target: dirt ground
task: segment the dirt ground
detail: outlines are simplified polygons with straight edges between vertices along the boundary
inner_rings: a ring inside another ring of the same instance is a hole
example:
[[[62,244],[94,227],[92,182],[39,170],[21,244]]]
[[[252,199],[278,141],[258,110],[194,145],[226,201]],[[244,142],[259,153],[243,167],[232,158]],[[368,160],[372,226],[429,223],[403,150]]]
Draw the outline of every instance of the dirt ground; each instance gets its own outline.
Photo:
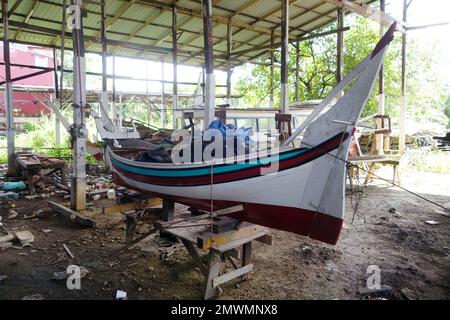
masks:
[[[223,293],[220,299],[368,299],[359,290],[365,286],[367,277],[366,271],[369,266],[376,265],[381,268],[381,284],[391,286],[392,291],[382,297],[389,299],[450,299],[450,238],[449,217],[438,213],[439,209],[397,188],[389,187],[385,182],[375,181],[368,187],[364,188],[357,215],[353,219],[354,213],[351,203],[355,201],[355,195],[347,197],[347,210],[345,226],[337,246],[328,246],[308,238],[273,230],[274,242],[272,246],[256,243],[254,247],[254,270],[249,280],[232,282],[222,286]],[[129,299],[202,299],[205,281],[182,245],[156,236],[151,237],[141,244],[116,256],[114,252],[121,247],[124,240],[124,222],[121,216],[97,217],[99,226],[95,230],[83,229],[55,214],[48,213],[32,219],[23,219],[39,208],[47,209],[47,200],[21,200],[16,202],[15,210],[20,214],[16,219],[7,220],[9,206],[0,206],[3,226],[13,231],[30,230],[35,238],[33,246],[20,249],[9,248],[0,252],[0,299],[19,299],[32,294],[40,294],[46,299],[113,299],[117,290],[127,291]],[[402,185],[450,208],[450,176],[427,173],[402,173]],[[81,280],[82,290],[68,290],[64,280],[52,280],[53,274],[64,270],[70,264],[86,267],[89,273]],[[387,178],[393,173],[387,168],[378,172]],[[65,243],[74,255],[74,259],[70,258],[63,248]],[[437,221],[439,225],[429,225],[424,222],[431,220]],[[48,234],[42,229],[51,229]]]

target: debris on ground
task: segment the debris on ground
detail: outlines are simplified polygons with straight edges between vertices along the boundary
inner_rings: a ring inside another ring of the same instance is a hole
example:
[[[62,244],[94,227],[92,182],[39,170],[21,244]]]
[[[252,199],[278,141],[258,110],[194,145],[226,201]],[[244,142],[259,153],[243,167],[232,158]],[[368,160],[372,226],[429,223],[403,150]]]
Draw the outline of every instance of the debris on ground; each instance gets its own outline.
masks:
[[[66,244],[63,244],[63,247],[68,255],[73,259],[74,259],[74,256]]]
[[[52,232],[52,229],[41,229],[42,232],[47,235],[48,234]]]
[[[51,280],[55,280],[58,281],[67,279],[71,274],[67,273],[67,271],[62,271],[58,272],[54,272],[51,278]],[[86,275],[90,273],[88,269],[82,266],[80,266],[80,279],[82,279],[86,277]]]
[[[3,185],[3,190],[7,192],[19,190],[24,190],[26,187],[25,183],[21,181],[19,182],[4,182]]]
[[[386,285],[383,285],[378,288],[360,288],[359,291],[360,294],[365,296],[368,295],[383,295],[392,292],[392,288],[391,287]]]
[[[119,290],[117,290],[116,295],[116,299],[119,300],[127,300],[127,293],[123,291]]]
[[[22,298],[22,300],[43,300],[45,299],[43,295],[41,294],[31,294],[33,295],[28,295]]]
[[[14,235],[8,231],[6,229],[2,228],[3,231],[0,230],[0,244],[9,242],[13,240],[14,240]]]
[[[0,192],[0,200],[15,200],[19,199],[19,194],[14,192]]]
[[[83,216],[76,212],[58,203],[49,200],[48,204],[51,209],[59,214],[69,218],[72,221],[84,226],[95,228],[96,224],[97,223],[93,220]]]
[[[25,246],[30,245],[34,240],[34,236],[30,231],[26,230],[25,231],[21,231],[15,232],[15,238],[21,243],[22,247]]]
[[[116,194],[114,189],[110,189],[107,191],[107,195],[108,199],[112,200],[116,199]]]
[[[435,213],[448,218],[450,217],[450,212],[445,212],[441,210],[436,210],[434,211]]]
[[[408,300],[417,300],[417,293],[416,293],[412,290],[408,288],[404,288],[402,289],[401,290],[401,294]]]
[[[8,220],[10,220],[14,219],[18,217],[18,213],[16,211],[12,210],[11,211],[10,209],[9,214],[7,217]]]
[[[435,225],[439,225],[440,223],[436,221],[432,220],[428,220],[430,221],[425,221],[426,224],[434,226]]]

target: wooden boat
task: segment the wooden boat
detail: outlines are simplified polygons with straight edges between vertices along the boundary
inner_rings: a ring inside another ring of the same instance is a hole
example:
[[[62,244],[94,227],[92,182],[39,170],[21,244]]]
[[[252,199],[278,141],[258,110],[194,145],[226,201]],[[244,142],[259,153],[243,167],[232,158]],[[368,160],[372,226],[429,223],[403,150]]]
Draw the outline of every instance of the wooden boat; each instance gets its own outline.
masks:
[[[244,211],[233,214],[233,217],[246,221],[307,236],[331,244],[336,244],[343,224],[344,208],[346,164],[350,142],[361,113],[369,97],[389,44],[392,40],[396,26],[392,25],[373,51],[343,80],[285,143],[276,155],[266,156],[259,154],[250,155],[249,160],[244,162],[215,159],[214,163],[184,164],[138,162],[129,159],[112,147],[107,147],[106,153],[110,160],[114,181],[119,185],[205,210],[216,210],[242,204]],[[288,146],[304,131],[300,148],[292,148]],[[278,170],[269,174],[265,173],[269,164],[278,166]],[[329,104],[337,98],[337,102],[330,107]]]

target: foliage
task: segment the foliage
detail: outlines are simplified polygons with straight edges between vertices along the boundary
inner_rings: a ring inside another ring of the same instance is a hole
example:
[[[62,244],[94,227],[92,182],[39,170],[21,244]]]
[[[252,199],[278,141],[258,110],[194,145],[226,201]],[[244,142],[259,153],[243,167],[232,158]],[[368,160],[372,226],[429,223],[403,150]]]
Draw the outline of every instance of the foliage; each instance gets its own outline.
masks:
[[[435,121],[433,110],[437,110],[441,113],[446,110],[448,117],[450,113],[449,101],[444,105],[445,98],[448,94],[450,86],[445,80],[439,59],[442,55],[436,43],[430,48],[413,37],[409,37],[407,53],[407,115],[409,119]],[[300,60],[299,77],[299,101],[323,99],[336,84],[336,34],[299,43]],[[344,56],[345,74],[349,73],[363,58],[373,50],[374,45],[379,39],[379,25],[363,17],[349,16],[346,24],[351,25],[351,29],[345,33],[345,49]],[[386,57],[384,66],[385,78],[386,113],[398,118],[401,100],[401,49],[402,37],[397,34]],[[260,61],[263,65],[247,67],[248,75],[241,78],[238,83],[237,87],[240,93],[246,96],[245,105],[254,107],[270,105],[268,100],[270,89],[270,69],[267,65],[269,61]],[[291,44],[290,48],[289,79],[291,91],[290,101],[295,102],[295,63],[296,49]],[[372,94],[364,111],[363,117],[377,113],[379,84],[377,80]],[[275,106],[280,105],[280,69],[275,68]],[[323,31],[336,29],[336,25],[332,25]],[[277,50],[275,56],[278,63],[280,54]]]
[[[450,129],[450,94],[449,94],[444,105],[444,113],[448,120],[448,123],[447,128]]]
[[[42,117],[40,123],[29,123],[21,133],[17,133],[15,137],[15,142],[16,148],[25,149],[23,148],[31,149],[35,152],[44,155],[58,157],[69,160],[72,158],[70,140],[68,133],[61,127],[61,137],[62,141],[61,145],[57,145],[55,141],[55,118],[54,117]],[[5,137],[0,137],[0,163],[7,163],[7,158],[6,147],[7,143]],[[89,155],[88,154],[87,159],[88,164],[93,164],[97,162],[94,158]],[[94,132],[92,123],[88,121],[88,132]]]
[[[410,149],[405,155],[404,162],[407,163],[407,167],[416,171],[433,172],[443,174],[450,174],[450,153],[448,152],[433,150],[428,150],[423,148],[421,149]]]

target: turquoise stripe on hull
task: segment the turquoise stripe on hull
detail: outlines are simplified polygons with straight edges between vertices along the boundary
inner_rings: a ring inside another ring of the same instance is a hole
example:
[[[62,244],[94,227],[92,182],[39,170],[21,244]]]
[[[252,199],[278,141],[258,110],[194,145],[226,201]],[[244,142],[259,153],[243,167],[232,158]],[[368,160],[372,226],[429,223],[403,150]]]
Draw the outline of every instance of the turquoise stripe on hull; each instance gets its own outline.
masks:
[[[175,178],[178,177],[196,177],[210,174],[210,167],[202,167],[197,169],[181,170],[162,170],[146,168],[137,167],[126,164],[115,159],[110,158],[114,165],[132,173],[151,176]],[[304,153],[311,149],[306,149],[277,156],[273,161],[269,158],[267,158],[247,163],[239,163],[214,167],[214,173],[217,174],[227,173],[266,165],[272,162],[278,161],[278,159],[283,160],[289,159]]]

